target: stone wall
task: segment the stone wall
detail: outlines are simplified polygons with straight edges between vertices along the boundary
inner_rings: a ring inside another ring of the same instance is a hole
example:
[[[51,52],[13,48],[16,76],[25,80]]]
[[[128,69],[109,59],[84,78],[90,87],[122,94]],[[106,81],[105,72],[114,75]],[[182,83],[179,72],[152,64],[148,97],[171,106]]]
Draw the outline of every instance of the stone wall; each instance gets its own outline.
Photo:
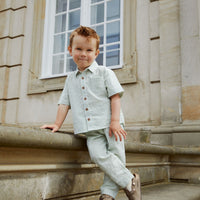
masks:
[[[175,126],[183,124],[199,124],[200,117],[199,106],[199,80],[200,50],[199,39],[200,21],[199,0],[193,0],[189,1],[185,0],[149,0],[131,1],[126,1],[125,26],[130,28],[125,38],[125,43],[128,48],[125,54],[126,59],[130,61],[127,65],[129,70],[115,72],[119,76],[125,90],[122,102],[127,127],[156,126],[164,125],[171,126]],[[39,126],[44,123],[52,123],[55,119],[57,108],[57,104],[63,85],[65,78],[42,80],[39,78],[41,66],[41,56],[43,41],[43,31],[45,12],[45,0],[18,0],[2,0],[0,7],[0,50],[1,54],[0,59],[0,123],[7,124],[13,124],[29,126]],[[63,128],[70,130],[72,129],[72,118],[70,112],[64,124]],[[33,62],[38,68],[32,68]],[[34,89],[41,86],[40,90]]]
[[[17,121],[17,116],[18,106],[20,95],[20,77],[22,68],[23,48],[24,32],[25,20],[26,4],[26,0],[9,0],[5,1],[1,1],[0,8],[0,68],[0,123],[8,123],[15,124]]]

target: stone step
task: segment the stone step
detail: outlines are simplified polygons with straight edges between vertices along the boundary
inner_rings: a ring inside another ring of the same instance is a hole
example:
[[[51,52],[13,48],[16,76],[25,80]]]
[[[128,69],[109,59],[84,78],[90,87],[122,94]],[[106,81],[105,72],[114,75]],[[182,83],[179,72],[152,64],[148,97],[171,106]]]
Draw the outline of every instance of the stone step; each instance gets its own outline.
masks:
[[[160,184],[157,184],[149,186],[146,186],[142,188],[142,200],[200,200],[200,185],[189,184],[181,183],[164,183]],[[116,200],[127,200],[127,198],[124,194],[123,192],[120,192],[117,197]]]
[[[41,130],[37,128],[31,128],[0,126],[0,180],[0,187],[3,194],[0,191],[0,196],[4,195],[2,199],[11,199],[14,195],[16,199],[20,199],[39,200],[41,195],[46,200],[63,200],[67,199],[88,200],[98,200],[99,189],[103,181],[103,174],[97,166],[90,160],[86,145],[86,141],[84,137],[76,137],[71,133],[63,132],[53,133],[49,130]],[[196,146],[194,147],[188,147],[169,145],[152,144],[149,140],[149,133],[143,132],[144,135],[138,133],[138,142],[127,140],[125,144],[127,161],[127,166],[132,173],[139,173],[141,178],[141,182],[143,186],[143,200],[147,200],[148,195],[153,195],[159,193],[159,195],[168,196],[166,188],[170,185],[173,194],[178,186],[173,189],[173,183],[163,186],[162,182],[172,181],[188,183],[196,183],[199,188],[200,180],[200,148]],[[126,199],[123,193],[120,192],[116,200]],[[32,190],[33,184],[36,192],[32,194],[32,198],[27,198]],[[159,182],[160,185],[151,186],[149,191],[147,185],[151,185]],[[189,190],[189,193],[194,194],[196,193]],[[191,200],[200,200],[199,198]],[[168,134],[168,129],[165,134]]]
[[[170,182],[172,183],[163,183],[146,186],[142,187],[142,200],[200,200],[200,185],[198,184],[175,183]],[[123,191],[120,191],[115,200],[127,200],[127,198]],[[100,197],[98,196],[94,196],[89,198],[87,197],[85,197],[78,200],[96,200]]]

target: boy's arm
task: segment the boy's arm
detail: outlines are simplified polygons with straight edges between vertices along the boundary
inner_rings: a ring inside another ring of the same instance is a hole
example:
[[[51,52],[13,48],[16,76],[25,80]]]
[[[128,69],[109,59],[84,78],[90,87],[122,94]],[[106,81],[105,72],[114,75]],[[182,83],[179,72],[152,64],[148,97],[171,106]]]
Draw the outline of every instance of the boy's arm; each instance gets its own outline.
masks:
[[[123,136],[125,140],[126,139],[126,135],[127,135],[126,131],[121,127],[120,122],[120,109],[121,105],[120,102],[120,98],[119,94],[116,94],[110,97],[111,101],[111,124],[110,122],[109,136],[111,137],[113,133],[115,137],[116,142],[118,140],[118,136],[121,142]]]
[[[55,123],[54,124],[44,125],[40,128],[45,129],[52,129],[52,132],[55,132],[59,130],[63,123],[67,115],[68,111],[70,107],[67,105],[60,104],[58,107],[58,109]]]

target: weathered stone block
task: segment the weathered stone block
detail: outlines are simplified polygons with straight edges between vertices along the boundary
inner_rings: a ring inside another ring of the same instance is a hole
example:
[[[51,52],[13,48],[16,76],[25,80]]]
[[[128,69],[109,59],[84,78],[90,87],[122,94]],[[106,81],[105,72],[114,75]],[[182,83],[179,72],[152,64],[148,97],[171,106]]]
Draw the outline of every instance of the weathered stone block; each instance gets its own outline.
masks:
[[[150,3],[150,38],[158,37],[159,35],[159,1],[155,1],[155,2]]]
[[[7,77],[7,68],[5,67],[1,67],[0,70],[0,99],[4,99],[5,97],[5,93],[6,91],[4,90],[7,90],[7,80],[8,82]]]
[[[11,7],[11,1],[13,0],[1,0],[0,7],[0,11],[5,10]]]
[[[152,40],[150,43],[150,81],[156,81],[160,80],[160,40]]]
[[[0,177],[0,184],[1,192],[0,190],[1,199],[8,200],[16,199],[20,199],[37,200],[42,200],[44,195],[43,192],[46,181],[44,174],[40,173],[36,174],[32,173],[20,173],[16,174],[10,173],[8,174],[1,174]]]
[[[181,89],[179,85],[175,83],[176,84],[170,83],[161,83],[161,120],[162,124],[179,123],[180,123],[181,119],[181,110],[180,106],[181,100],[180,89]]]
[[[8,36],[9,34],[10,21],[11,13],[12,11],[10,10],[6,10],[8,11],[0,12],[0,38]]]
[[[189,87],[184,87],[182,90],[182,117],[183,121],[190,120],[200,120],[200,86],[187,86]]]
[[[160,92],[161,86],[160,88],[160,83],[153,83],[155,84],[151,84],[150,87],[151,94],[150,99],[151,97],[150,101],[150,105],[151,119],[152,122],[157,122],[158,124],[160,120],[161,110],[161,96]]]
[[[200,136],[200,131],[198,134],[198,132],[196,133],[173,133],[172,137],[173,143],[173,145],[180,146],[199,146]]]
[[[3,12],[0,12],[0,38],[5,37],[15,37],[19,35],[23,35],[24,33],[24,26],[25,12],[25,8],[21,8],[23,9],[15,10],[7,10]]]
[[[12,0],[12,4],[11,4],[13,9],[17,9],[23,7],[25,7],[27,4],[28,0]],[[35,1],[31,0],[29,1],[32,3]]]
[[[12,37],[18,36],[19,35],[23,35],[24,33],[24,28],[25,12],[25,8],[21,9],[15,11],[12,11],[11,15],[10,26],[10,31],[9,35]]]
[[[6,98],[8,99],[13,98],[18,98],[19,96],[19,92],[20,76],[20,68],[19,66],[17,67],[13,67],[9,69],[9,76],[7,96]]]
[[[198,17],[199,13],[198,8],[199,1],[197,0],[189,0],[191,1],[185,0],[181,0],[180,3],[180,20],[181,38],[190,37],[194,37],[199,35],[199,26]]]
[[[7,65],[9,65],[9,66],[22,64],[22,57],[23,41],[23,37],[16,37],[18,38],[10,39],[9,39],[7,55]]]
[[[16,119],[18,107],[18,100],[10,100],[6,102],[6,106],[5,117],[5,123],[11,124],[15,124],[16,123]]]
[[[151,144],[164,145],[172,145],[172,134],[168,134],[164,133],[165,134],[152,134],[151,137]]]
[[[0,39],[0,56],[1,54],[0,59],[0,66],[5,66],[7,63],[7,51],[9,40],[8,38],[3,38],[5,39]]]
[[[200,71],[200,37],[196,36],[198,37],[188,37],[184,39],[181,40],[181,53],[182,71],[182,83],[183,87],[188,86],[195,86],[200,85],[200,77],[199,79]]]
[[[2,122],[2,117],[3,113],[2,115],[3,109],[3,102],[4,101],[0,100],[0,125]]]

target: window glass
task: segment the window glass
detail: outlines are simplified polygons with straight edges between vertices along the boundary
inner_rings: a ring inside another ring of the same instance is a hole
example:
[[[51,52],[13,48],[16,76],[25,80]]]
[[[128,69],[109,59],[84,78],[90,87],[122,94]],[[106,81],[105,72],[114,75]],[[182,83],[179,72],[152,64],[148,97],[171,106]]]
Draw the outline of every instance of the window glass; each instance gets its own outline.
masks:
[[[104,3],[100,4],[92,6],[91,7],[91,25],[94,24],[100,23],[104,21]]]
[[[108,22],[107,27],[106,42],[109,43],[116,42],[120,41],[120,25],[119,21],[116,22],[109,23]]]
[[[55,17],[55,33],[64,32],[66,29],[66,14],[62,14],[64,15],[59,15]]]
[[[63,73],[64,67],[64,55],[62,54],[63,55],[59,55],[53,56],[53,63],[52,70],[52,74],[59,74]]]
[[[121,32],[122,28],[121,26],[122,22],[121,3],[124,0],[52,0],[48,1],[46,9],[49,11],[46,19],[47,21],[46,36],[47,40],[44,46],[44,53],[46,61],[41,72],[49,74],[43,74],[45,77],[59,75],[64,75],[69,72],[76,70],[76,65],[73,61],[72,57],[68,54],[69,37],[72,31],[81,25],[85,26],[89,26],[94,29],[95,29],[100,38],[100,47],[99,45],[100,53],[96,60],[98,64],[113,68],[117,68],[122,66],[122,60],[120,60],[122,53],[122,43],[121,39],[122,37]]]
[[[91,3],[102,2],[103,1],[104,3],[104,0],[92,0]]]
[[[52,52],[57,53],[64,52],[65,47],[64,49],[65,43],[65,34],[60,34],[62,35],[55,35],[54,38],[54,51]]]
[[[79,27],[80,23],[80,10],[75,11],[71,12],[69,14],[68,26],[68,30],[77,29],[75,28]]]
[[[69,4],[69,8],[70,10],[73,9],[79,8],[81,5],[81,0],[70,0]]]
[[[68,54],[66,64],[66,72],[76,71],[75,70],[77,69],[76,65],[73,60],[71,56]]]
[[[103,44],[104,44],[104,25],[100,25],[98,26],[92,26],[93,30],[94,28],[95,30],[99,36],[100,38],[100,45]]]
[[[114,45],[107,46],[106,51],[106,65],[111,66],[115,65],[119,65],[120,63],[120,45],[118,44]]]
[[[65,0],[57,0],[56,3],[56,13],[58,13],[63,12],[67,10],[67,2],[69,1]]]
[[[120,17],[120,0],[110,0],[112,1],[108,1],[107,4],[107,20],[112,20],[121,18]]]

